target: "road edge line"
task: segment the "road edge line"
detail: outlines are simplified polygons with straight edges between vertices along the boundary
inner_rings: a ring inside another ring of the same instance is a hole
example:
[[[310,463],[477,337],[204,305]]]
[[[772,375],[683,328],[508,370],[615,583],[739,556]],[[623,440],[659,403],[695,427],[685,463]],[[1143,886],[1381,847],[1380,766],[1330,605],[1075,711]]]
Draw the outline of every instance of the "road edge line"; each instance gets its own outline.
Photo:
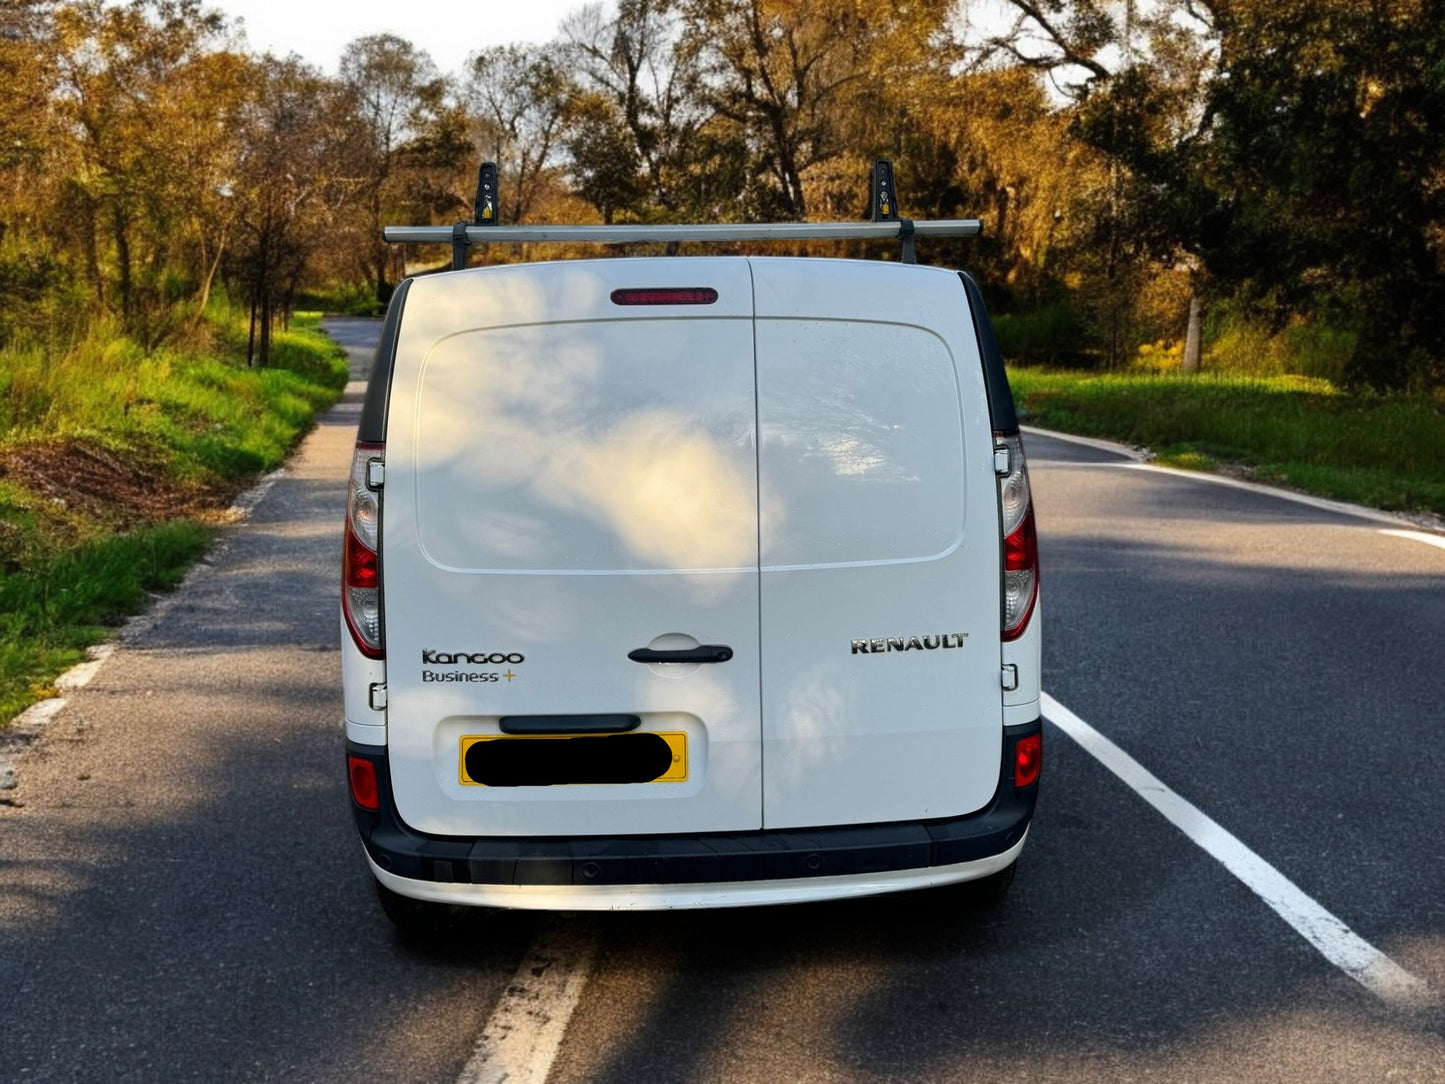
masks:
[[[36,701],[8,720],[0,720],[0,791],[11,791],[19,788],[19,757],[39,740],[44,730],[69,704],[68,694],[85,688],[115,654],[130,640],[154,627],[166,616],[178,597],[187,586],[208,573],[229,542],[223,531],[245,523],[270,490],[287,472],[287,466],[283,465],[262,476],[252,487],[240,494],[224,513],[226,520],[224,527],[202,555],[187,570],[180,582],[164,594],[152,593],[150,604],[128,618],[104,640],[86,649],[87,659],[70,667],[53,681],[57,695]],[[294,448],[286,460],[296,453]]]
[[[1111,440],[1082,436],[1030,425],[1020,425],[1019,429],[1025,436],[1037,435],[1043,438],[1052,439],[1119,455],[1133,462],[1141,464],[1147,463],[1150,453],[1143,449]]]
[[[1040,699],[1045,717],[1151,805],[1160,814],[1229,871],[1322,954],[1332,964],[1388,1004],[1398,1008],[1416,1009],[1432,1006],[1436,999],[1429,987],[1362,938],[1222,826],[1162,782],[1125,751],[1045,692]]]
[[[1420,542],[1441,549],[1445,549],[1445,536],[1418,530],[1402,529],[1381,529],[1379,533],[1387,536]]]
[[[1158,465],[1150,461],[1152,453],[1129,445],[1097,438],[1084,437],[1034,426],[1020,426],[1021,432],[1116,454],[1129,461],[1117,464],[1096,464],[1165,474],[1219,484],[1285,500],[1320,510],[1413,530],[1416,534],[1431,537],[1428,532],[1441,529],[1439,517],[1423,513],[1417,520],[1405,514],[1388,512],[1363,505],[1316,496],[1281,487],[1204,471],[1189,470]]]

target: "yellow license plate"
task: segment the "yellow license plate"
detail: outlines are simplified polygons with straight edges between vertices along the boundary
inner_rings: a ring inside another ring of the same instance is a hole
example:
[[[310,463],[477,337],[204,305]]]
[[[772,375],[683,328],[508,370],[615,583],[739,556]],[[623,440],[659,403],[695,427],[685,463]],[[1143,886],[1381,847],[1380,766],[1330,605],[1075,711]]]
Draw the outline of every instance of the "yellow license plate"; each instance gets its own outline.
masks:
[[[619,734],[557,735],[464,735],[459,740],[459,781],[464,786],[512,787],[684,782],[688,777],[686,732],[631,732]]]

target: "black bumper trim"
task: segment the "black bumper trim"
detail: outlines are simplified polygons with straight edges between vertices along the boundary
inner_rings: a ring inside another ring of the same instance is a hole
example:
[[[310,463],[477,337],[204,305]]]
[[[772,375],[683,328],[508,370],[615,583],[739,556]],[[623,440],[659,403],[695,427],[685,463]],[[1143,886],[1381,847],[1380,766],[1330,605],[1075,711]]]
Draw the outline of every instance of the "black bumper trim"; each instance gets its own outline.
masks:
[[[358,829],[371,859],[390,873],[415,880],[500,885],[640,885],[743,882],[876,873],[944,866],[983,859],[1008,851],[1024,837],[1036,805],[1038,783],[1019,789],[1012,785],[1013,751],[1017,739],[1042,732],[1040,721],[1005,728],[999,787],[991,803],[981,810],[958,818],[850,826],[683,835],[546,838],[466,838],[427,836],[405,825],[395,811],[384,749],[348,743],[347,752],[375,762],[381,808],[370,812],[353,804]]]

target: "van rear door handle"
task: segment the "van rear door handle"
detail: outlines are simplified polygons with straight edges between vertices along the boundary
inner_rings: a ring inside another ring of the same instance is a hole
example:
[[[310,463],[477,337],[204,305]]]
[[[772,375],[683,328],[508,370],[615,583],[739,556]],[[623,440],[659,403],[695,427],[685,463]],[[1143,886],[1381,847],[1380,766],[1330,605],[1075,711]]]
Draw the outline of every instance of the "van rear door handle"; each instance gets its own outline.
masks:
[[[611,733],[624,733],[635,729],[641,724],[641,717],[635,714],[587,714],[583,715],[529,715],[503,716],[498,720],[501,731],[506,734],[544,734]]]
[[[733,656],[733,650],[727,645],[700,645],[692,648],[672,650],[660,650],[649,648],[639,648],[629,652],[628,659],[641,663],[722,663],[730,660]]]

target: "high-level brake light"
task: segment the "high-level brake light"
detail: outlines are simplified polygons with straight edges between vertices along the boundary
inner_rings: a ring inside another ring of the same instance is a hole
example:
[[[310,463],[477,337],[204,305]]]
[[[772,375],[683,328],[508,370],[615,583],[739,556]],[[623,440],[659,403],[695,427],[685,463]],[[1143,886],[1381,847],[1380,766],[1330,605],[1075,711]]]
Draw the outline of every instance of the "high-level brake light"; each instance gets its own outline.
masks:
[[[611,291],[610,298],[614,304],[624,306],[649,305],[704,305],[716,303],[718,296],[717,290],[709,287],[657,287],[653,288],[621,288]]]
[[[380,564],[379,559],[380,495],[372,486],[372,464],[384,461],[384,444],[358,442],[355,449],[349,487],[343,555],[342,605],[347,625],[358,648],[369,658],[383,658],[380,605]]]
[[[1038,592],[1038,544],[1027,469],[1021,438],[1018,434],[995,433],[995,447],[1006,459],[1006,463],[999,471],[999,492],[1003,549],[1003,593],[1002,636],[1005,641],[1017,639],[1024,633],[1035,606]]]

